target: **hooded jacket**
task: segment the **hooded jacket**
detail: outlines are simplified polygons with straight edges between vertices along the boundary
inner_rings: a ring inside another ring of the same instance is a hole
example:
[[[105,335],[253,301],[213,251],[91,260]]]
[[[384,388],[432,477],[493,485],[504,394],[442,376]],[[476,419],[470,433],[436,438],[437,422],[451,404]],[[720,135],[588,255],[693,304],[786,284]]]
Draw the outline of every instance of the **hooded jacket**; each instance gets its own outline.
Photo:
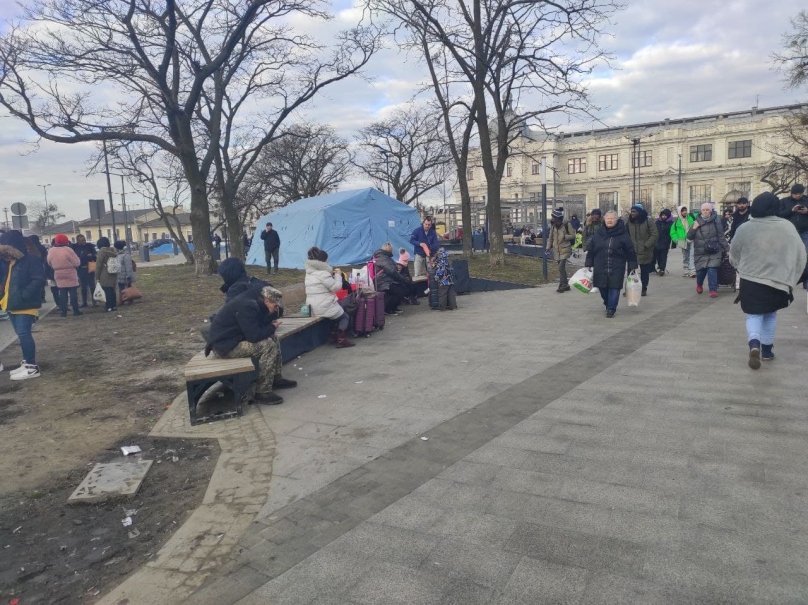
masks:
[[[637,259],[631,239],[622,220],[618,220],[614,227],[610,228],[606,227],[605,223],[598,229],[590,240],[588,245],[585,266],[593,268],[593,285],[602,289],[612,288],[617,289],[622,288],[626,269],[630,271],[637,268]]]
[[[397,269],[395,264],[392,259],[392,252],[382,249],[378,249],[373,255],[375,266],[375,274],[376,290],[381,291],[385,291],[389,290],[392,283],[397,282],[408,286],[411,282],[404,277]],[[431,246],[429,250],[433,253],[437,250],[437,246],[434,250]]]
[[[677,216],[670,229],[670,235],[673,242],[683,242],[687,243],[687,233],[695,220],[695,216],[690,212],[687,206],[682,205],[677,208]],[[687,211],[687,225],[684,225],[683,219],[681,217],[681,210],[683,209]]]
[[[546,249],[552,251],[554,259],[558,261],[562,260],[569,259],[572,253],[572,244],[575,239],[575,230],[569,222],[563,221],[559,224],[552,220],[549,226],[549,234]]]
[[[671,248],[671,243],[670,228],[673,222],[669,215],[668,218],[662,219],[656,219],[655,224],[658,235],[657,241],[654,247],[658,250],[665,250]]]
[[[231,257],[226,259],[219,265],[218,272],[223,281],[220,291],[225,294],[227,302],[251,288],[259,291],[265,286],[271,286],[272,284],[268,282],[248,275],[244,263],[240,259]]]
[[[0,272],[0,286],[7,301],[5,310],[12,313],[39,309],[42,304],[42,291],[45,285],[45,277],[42,259],[26,253],[25,241],[21,233],[17,231],[10,231],[0,236],[0,261],[4,268]],[[5,288],[9,270],[8,292]]]
[[[637,211],[638,215],[636,219],[629,218],[626,226],[628,234],[632,241],[636,255],[638,264],[643,265],[648,264],[652,262],[654,249],[658,238],[658,232],[654,221],[648,219],[647,211],[642,208],[631,208]]]
[[[264,340],[273,336],[275,332],[273,321],[278,316],[269,312],[261,294],[261,290],[250,289],[229,301],[213,316],[207,336],[208,345],[220,356],[225,356],[243,341],[255,343]]]
[[[704,219],[701,215],[698,216],[688,232],[687,239],[694,242],[694,265],[697,270],[709,268],[716,268],[720,267],[723,256],[728,249],[728,244],[719,220],[717,215],[714,212],[708,219]],[[711,254],[707,252],[706,247],[707,241],[715,240],[718,244],[719,248],[717,252]],[[695,224],[701,225],[698,229],[694,229]]]
[[[342,289],[342,278],[341,274],[334,275],[332,267],[325,262],[317,260],[306,260],[305,265],[305,281],[306,303],[311,305],[313,315],[325,317],[331,319],[337,319],[343,314],[343,310],[338,301],[335,293]]]
[[[109,246],[100,249],[97,254],[97,259],[96,274],[98,283],[103,287],[111,288],[115,288],[117,284],[117,273],[110,273],[108,270],[108,262],[110,258],[117,257],[117,252],[113,247]]]
[[[47,258],[48,265],[53,269],[56,286],[60,288],[70,288],[79,286],[79,282],[77,270],[80,265],[80,259],[70,247],[66,246],[54,246],[48,251]]]

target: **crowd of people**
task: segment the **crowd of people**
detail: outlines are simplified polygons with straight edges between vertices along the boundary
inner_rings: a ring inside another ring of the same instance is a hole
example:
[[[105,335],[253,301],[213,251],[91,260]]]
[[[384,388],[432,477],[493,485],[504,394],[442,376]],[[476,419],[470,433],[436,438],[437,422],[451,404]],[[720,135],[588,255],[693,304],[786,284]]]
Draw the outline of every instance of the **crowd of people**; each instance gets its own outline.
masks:
[[[37,235],[23,236],[19,230],[0,232],[0,283],[3,287],[0,302],[0,320],[10,321],[21,346],[22,360],[19,366],[10,371],[10,378],[15,381],[39,377],[41,373],[36,357],[36,347],[32,332],[33,325],[37,320],[48,288],[62,318],[68,317],[68,306],[74,316],[82,316],[82,308],[97,304],[95,298],[96,282],[103,288],[106,311],[116,311],[119,298],[126,298],[127,289],[132,287],[136,279],[136,266],[125,243],[117,240],[112,247],[107,237],[98,239],[97,248],[79,234],[72,245],[65,233],[55,235],[49,250],[42,245]]]
[[[650,274],[666,275],[669,249],[677,247],[681,248],[683,275],[695,279],[696,294],[702,294],[706,285],[709,298],[718,298],[719,271],[729,266],[732,284],[737,290],[736,300],[745,314],[750,368],[759,369],[761,360],[772,361],[777,311],[794,302],[793,290],[799,284],[808,289],[806,277],[806,255],[808,251],[808,205],[804,198],[804,187],[796,183],[788,196],[781,199],[769,192],[758,195],[750,206],[748,198],[740,197],[732,210],[728,209],[719,216],[711,202],[702,203],[696,214],[686,206],[679,207],[675,219],[669,209],[662,209],[656,219],[651,219],[642,204],[632,206],[627,216],[621,218],[614,210],[603,213],[596,208],[589,214],[582,228],[582,246],[586,254],[584,265],[592,269],[592,284],[600,293],[608,319],[615,316],[627,275],[638,270],[642,296],[648,296]],[[563,208],[553,210],[547,245],[559,266],[559,293],[569,291],[566,266],[574,240],[572,224],[563,219]]]

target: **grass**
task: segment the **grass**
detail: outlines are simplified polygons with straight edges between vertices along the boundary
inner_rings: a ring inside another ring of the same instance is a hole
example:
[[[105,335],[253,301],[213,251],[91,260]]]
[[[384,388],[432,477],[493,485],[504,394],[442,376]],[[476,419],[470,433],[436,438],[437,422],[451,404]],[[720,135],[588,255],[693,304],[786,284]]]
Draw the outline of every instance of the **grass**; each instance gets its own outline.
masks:
[[[477,253],[469,258],[469,271],[471,276],[488,279],[535,286],[542,285],[546,283],[553,283],[558,280],[558,270],[556,261],[548,260],[548,282],[544,281],[542,270],[542,260],[537,258],[529,258],[511,255],[505,255],[505,265],[493,267],[490,264],[490,256],[486,253]]]

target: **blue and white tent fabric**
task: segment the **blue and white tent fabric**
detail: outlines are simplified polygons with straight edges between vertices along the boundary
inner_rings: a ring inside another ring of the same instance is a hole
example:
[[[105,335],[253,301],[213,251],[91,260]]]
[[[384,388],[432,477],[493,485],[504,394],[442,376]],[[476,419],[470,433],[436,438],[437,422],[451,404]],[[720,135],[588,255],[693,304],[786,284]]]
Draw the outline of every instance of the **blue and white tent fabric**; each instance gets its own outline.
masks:
[[[373,188],[332,193],[300,200],[261,217],[256,224],[256,229],[247,258],[248,265],[265,265],[264,247],[260,235],[270,221],[281,239],[279,266],[283,268],[295,268],[302,269],[307,258],[307,252],[313,245],[324,250],[329,254],[328,263],[333,266],[353,265],[367,262],[375,251],[388,240],[393,244],[395,257],[399,248],[412,249],[409,243],[410,233],[422,222],[417,210]]]

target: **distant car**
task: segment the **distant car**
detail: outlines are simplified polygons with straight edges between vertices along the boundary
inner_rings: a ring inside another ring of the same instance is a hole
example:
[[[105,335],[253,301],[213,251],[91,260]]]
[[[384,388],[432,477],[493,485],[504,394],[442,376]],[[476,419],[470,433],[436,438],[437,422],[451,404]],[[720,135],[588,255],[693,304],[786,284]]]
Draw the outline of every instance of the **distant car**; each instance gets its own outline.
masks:
[[[171,239],[162,238],[160,239],[150,241],[147,245],[148,249],[152,250],[166,244],[171,244]]]

